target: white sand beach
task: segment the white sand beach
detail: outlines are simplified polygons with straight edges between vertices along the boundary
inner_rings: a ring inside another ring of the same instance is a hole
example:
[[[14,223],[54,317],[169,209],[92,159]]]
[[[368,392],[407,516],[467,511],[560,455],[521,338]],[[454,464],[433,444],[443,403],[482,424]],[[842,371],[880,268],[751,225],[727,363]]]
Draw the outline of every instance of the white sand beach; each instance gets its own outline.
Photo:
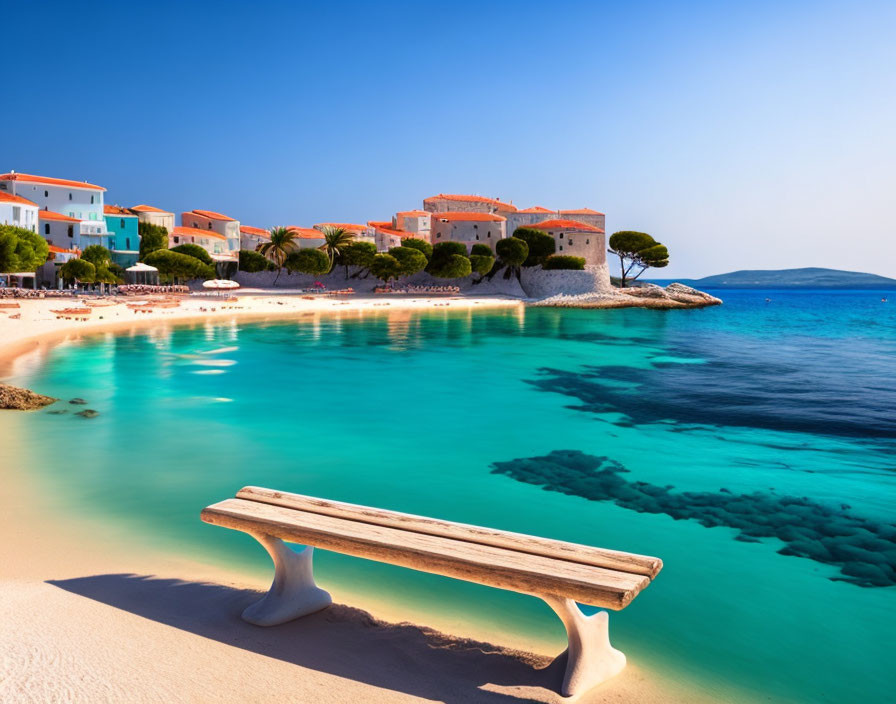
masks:
[[[478,636],[475,624],[459,624],[453,636],[405,622],[400,605],[381,602],[368,595],[334,592],[335,605],[322,612],[278,627],[260,628],[243,622],[238,614],[269,586],[262,579],[202,562],[202,558],[145,548],[139,539],[79,514],[63,497],[28,471],[27,453],[15,445],[16,425],[25,417],[16,411],[0,411],[0,464],[4,485],[0,506],[0,702],[425,702],[556,702],[562,662],[550,664],[557,649],[550,643],[527,643],[533,654],[463,638]],[[87,334],[185,322],[303,318],[335,313],[365,315],[384,309],[477,309],[521,306],[518,300],[495,298],[351,298],[344,300],[265,295],[240,297],[235,304],[189,298],[176,308],[136,314],[123,303],[94,309],[88,322],[59,319],[51,311],[72,305],[59,299],[21,300],[19,309],[5,309],[0,318],[0,380],[5,380],[18,363],[34,363],[53,344]],[[582,702],[713,702],[630,661],[622,674],[578,700]],[[506,643],[521,646],[509,622]],[[428,625],[445,627],[434,612]]]

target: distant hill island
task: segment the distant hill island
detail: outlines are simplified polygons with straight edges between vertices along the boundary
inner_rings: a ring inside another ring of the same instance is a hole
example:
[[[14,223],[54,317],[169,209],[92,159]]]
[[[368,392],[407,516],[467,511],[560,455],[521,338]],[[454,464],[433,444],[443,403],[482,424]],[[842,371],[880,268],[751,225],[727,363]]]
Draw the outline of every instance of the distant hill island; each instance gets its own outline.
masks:
[[[822,268],[799,268],[776,270],[741,270],[692,280],[687,283],[698,287],[723,288],[831,288],[854,289],[896,289],[896,279],[889,278],[873,274]]]

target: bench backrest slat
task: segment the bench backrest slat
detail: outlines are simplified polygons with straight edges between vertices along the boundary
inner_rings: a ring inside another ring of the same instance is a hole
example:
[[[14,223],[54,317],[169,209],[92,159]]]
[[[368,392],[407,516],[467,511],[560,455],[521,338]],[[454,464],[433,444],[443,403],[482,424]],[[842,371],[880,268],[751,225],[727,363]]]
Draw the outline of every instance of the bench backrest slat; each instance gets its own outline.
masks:
[[[579,602],[617,610],[625,607],[651,581],[647,576],[597,567],[555,558],[521,553],[514,550],[304,511],[266,503],[237,498],[223,501],[205,508],[200,515],[205,522],[257,534],[266,534],[289,541],[441,575],[524,593],[568,597]]]
[[[508,549],[527,554],[565,560],[571,562],[646,576],[652,579],[662,569],[662,562],[659,558],[599,548],[561,541],[414,515],[251,486],[246,486],[237,493],[237,498],[375,525],[400,529],[428,535],[437,536],[483,545]]]

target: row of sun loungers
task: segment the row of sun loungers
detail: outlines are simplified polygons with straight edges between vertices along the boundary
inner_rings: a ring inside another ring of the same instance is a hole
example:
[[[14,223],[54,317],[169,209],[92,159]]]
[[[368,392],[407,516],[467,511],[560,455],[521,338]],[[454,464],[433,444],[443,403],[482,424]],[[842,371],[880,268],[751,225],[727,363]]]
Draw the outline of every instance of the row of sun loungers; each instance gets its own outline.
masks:
[[[455,286],[407,286],[400,288],[381,286],[374,289],[374,293],[381,294],[412,294],[435,295],[454,295],[460,293],[460,288]]]

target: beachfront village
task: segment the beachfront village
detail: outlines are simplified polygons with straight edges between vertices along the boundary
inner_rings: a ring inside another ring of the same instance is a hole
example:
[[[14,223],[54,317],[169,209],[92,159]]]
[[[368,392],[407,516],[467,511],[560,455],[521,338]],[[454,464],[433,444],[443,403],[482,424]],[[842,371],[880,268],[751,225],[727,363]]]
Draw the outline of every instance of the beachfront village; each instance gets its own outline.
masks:
[[[136,266],[147,252],[141,245],[141,234],[147,226],[165,228],[169,250],[192,244],[206,252],[216,271],[228,276],[239,268],[241,253],[265,251],[274,228],[257,227],[258,223],[245,224],[232,215],[199,208],[176,214],[154,204],[123,205],[112,203],[105,186],[62,178],[10,172],[0,175],[0,223],[26,229],[43,237],[49,245],[48,260],[35,271],[13,272],[13,281],[22,286],[62,288],[61,267],[95,244],[108,251],[110,266],[120,273]],[[554,210],[539,206],[522,209],[500,199],[474,195],[441,194],[425,198],[420,209],[397,212],[388,220],[371,220],[365,223],[322,222],[309,226],[287,225],[291,249],[327,249],[326,234],[338,229],[352,242],[369,243],[380,254],[406,245],[458,243],[471,253],[488,256],[520,228],[535,228],[553,239],[553,253],[558,257],[555,268],[606,267],[605,214],[592,209]]]

